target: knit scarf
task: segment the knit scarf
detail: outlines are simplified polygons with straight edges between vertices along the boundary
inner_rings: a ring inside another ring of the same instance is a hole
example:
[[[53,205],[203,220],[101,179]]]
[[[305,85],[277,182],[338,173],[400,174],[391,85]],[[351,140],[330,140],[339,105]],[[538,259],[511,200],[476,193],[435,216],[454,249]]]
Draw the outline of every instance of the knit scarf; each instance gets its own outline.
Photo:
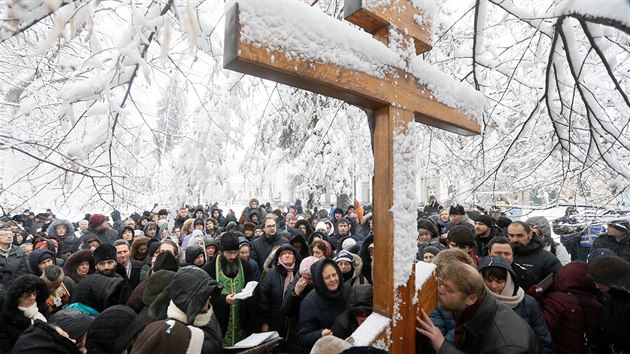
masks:
[[[278,259],[278,265],[282,266],[286,271],[287,272],[287,276],[285,278],[283,286],[283,299],[288,286],[294,279],[294,271],[295,263],[291,266],[290,267],[283,263],[282,259]]]
[[[483,301],[484,301],[484,297],[480,297],[477,302],[463,310],[456,318],[455,329],[454,328],[455,340],[455,344],[457,348],[461,348],[461,341],[463,340],[464,328],[467,323],[471,320]],[[488,294],[484,295],[488,297]]]
[[[36,303],[35,303],[29,307],[18,307],[19,310],[23,312],[24,316],[30,319],[33,325],[34,321],[38,319],[44,322],[47,322],[47,319],[40,313]]]
[[[497,300],[512,309],[518,305],[522,301],[524,297],[524,290],[519,287],[515,292],[515,285],[512,278],[508,272],[508,274],[505,287],[501,293],[502,294],[496,294],[491,292],[490,289],[486,287],[487,291],[493,294]]]

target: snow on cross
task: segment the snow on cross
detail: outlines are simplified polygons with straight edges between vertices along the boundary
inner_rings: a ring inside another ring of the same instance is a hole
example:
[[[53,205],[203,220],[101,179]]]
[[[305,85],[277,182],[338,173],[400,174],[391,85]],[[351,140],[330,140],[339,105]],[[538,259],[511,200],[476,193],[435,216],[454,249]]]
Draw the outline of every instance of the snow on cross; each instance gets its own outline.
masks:
[[[446,75],[414,55],[431,48],[426,21],[420,26],[421,13],[410,0],[384,0],[374,1],[346,0],[345,13],[350,21],[362,27],[364,31],[337,20],[303,3],[295,1],[242,1],[227,4],[224,56],[224,68],[260,77],[343,100],[369,110],[374,118],[374,157],[375,163],[374,180],[374,228],[375,232],[374,279],[374,311],[391,321],[385,329],[380,326],[373,342],[396,353],[415,352],[415,318],[420,306],[429,311],[436,303],[436,280],[431,276],[422,286],[416,286],[414,273],[416,201],[413,192],[415,178],[401,174],[402,170],[417,172],[412,148],[415,141],[408,133],[409,124],[415,121],[464,135],[480,134],[479,121],[483,107],[483,100],[478,92]]]

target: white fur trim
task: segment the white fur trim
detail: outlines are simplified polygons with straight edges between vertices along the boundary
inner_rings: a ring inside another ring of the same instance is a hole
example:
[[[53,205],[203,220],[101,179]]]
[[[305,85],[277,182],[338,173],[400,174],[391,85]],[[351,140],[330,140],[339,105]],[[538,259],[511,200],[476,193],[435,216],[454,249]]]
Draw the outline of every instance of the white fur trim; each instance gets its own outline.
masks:
[[[204,332],[200,329],[196,327],[192,326],[188,326],[189,330],[191,331],[191,335],[190,342],[187,349],[186,354],[201,354],[204,340]]]
[[[171,300],[167,309],[167,317],[175,319],[185,324],[189,323],[188,322],[186,313],[182,311],[174,304],[172,300]],[[194,321],[193,325],[196,327],[200,327],[204,326],[209,323],[213,314],[213,310],[211,306],[207,313],[201,313],[197,315]]]

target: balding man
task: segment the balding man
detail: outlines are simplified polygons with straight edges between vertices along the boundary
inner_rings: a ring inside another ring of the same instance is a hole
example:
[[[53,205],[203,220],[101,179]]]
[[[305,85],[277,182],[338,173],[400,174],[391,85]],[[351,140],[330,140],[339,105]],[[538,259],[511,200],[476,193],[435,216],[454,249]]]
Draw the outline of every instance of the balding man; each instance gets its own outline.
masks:
[[[435,351],[441,353],[505,353],[509,354],[526,353],[543,353],[542,348],[528,324],[517,314],[507,307],[499,304],[494,296],[487,294],[483,279],[475,267],[459,262],[453,262],[442,267],[438,284],[438,304],[442,308],[453,312],[455,319],[455,343],[446,342],[442,333],[431,321],[427,314],[422,310],[421,318],[417,318],[417,331],[428,339]]]

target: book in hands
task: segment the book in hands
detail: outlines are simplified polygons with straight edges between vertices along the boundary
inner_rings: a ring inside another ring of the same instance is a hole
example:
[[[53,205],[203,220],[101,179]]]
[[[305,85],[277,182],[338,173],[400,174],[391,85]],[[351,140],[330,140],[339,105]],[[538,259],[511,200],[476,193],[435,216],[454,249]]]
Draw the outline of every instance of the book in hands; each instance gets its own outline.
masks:
[[[243,349],[252,348],[262,344],[266,343],[280,337],[278,331],[270,331],[268,332],[254,333],[230,347],[225,347],[225,349]]]
[[[246,284],[246,285],[242,290],[242,291],[236,294],[235,293],[235,298],[238,299],[243,300],[253,296],[253,293],[259,282],[255,281],[251,281]]]

